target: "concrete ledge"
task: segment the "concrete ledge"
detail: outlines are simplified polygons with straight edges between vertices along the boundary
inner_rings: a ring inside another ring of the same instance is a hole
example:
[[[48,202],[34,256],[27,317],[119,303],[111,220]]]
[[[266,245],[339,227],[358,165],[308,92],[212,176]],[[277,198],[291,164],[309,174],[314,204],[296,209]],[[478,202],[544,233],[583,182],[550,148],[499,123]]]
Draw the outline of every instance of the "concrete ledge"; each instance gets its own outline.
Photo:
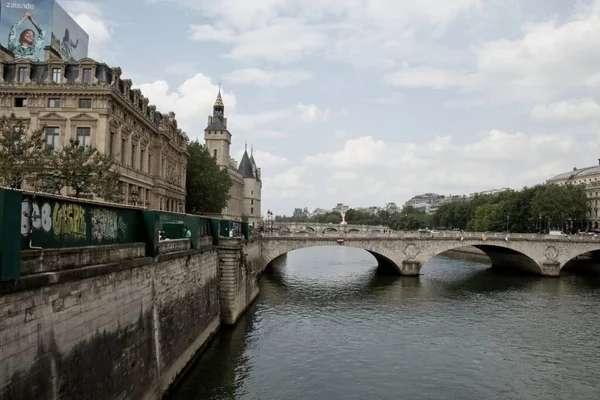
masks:
[[[191,245],[190,239],[186,238],[182,239],[159,241],[159,254],[165,254],[169,253],[178,252],[190,249]]]
[[[150,257],[142,257],[137,259],[127,260],[123,260],[116,262],[82,267],[76,269],[72,269],[54,272],[48,272],[24,276],[15,281],[3,282],[0,283],[0,294],[7,294],[20,291],[33,289],[69,281],[79,280],[135,268],[153,263],[155,261]]]
[[[27,275],[59,271],[93,265],[113,263],[118,261],[137,258],[145,256],[145,243],[131,243],[127,244],[107,245],[81,247],[76,247],[53,249],[31,250],[26,250],[22,251],[21,263],[22,275]]]

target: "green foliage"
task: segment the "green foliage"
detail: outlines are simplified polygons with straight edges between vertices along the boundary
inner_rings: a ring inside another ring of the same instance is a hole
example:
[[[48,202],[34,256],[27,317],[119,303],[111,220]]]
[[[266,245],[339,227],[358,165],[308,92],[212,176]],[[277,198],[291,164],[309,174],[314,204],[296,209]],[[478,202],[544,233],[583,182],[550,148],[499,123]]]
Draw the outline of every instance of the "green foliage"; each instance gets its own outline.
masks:
[[[229,192],[232,182],[227,170],[220,167],[206,149],[197,141],[188,144],[188,158],[186,182],[187,193],[186,202],[186,212],[203,214],[220,213],[227,204],[229,196]]]
[[[47,190],[58,192],[64,187],[71,187],[74,197],[93,194],[109,201],[117,200],[121,195],[119,185],[119,173],[111,170],[113,163],[112,159],[107,155],[100,153],[95,147],[83,146],[76,140],[70,139],[69,143],[55,155],[50,158],[50,171],[44,174],[44,182]]]
[[[43,128],[36,130],[28,134],[26,125],[12,113],[10,116],[0,116],[0,185],[15,188],[21,188],[24,180],[27,179],[33,182],[40,176],[47,164],[47,156],[44,150],[44,145],[45,141]]]
[[[519,191],[510,190],[496,195],[478,195],[470,201],[457,202],[444,205],[439,208],[434,217],[433,225],[449,228],[478,231],[503,231],[524,232],[534,232],[540,229],[540,225],[546,228],[551,227],[560,227],[568,220],[585,220],[588,207],[584,186],[575,185],[537,185],[533,187],[526,187]]]

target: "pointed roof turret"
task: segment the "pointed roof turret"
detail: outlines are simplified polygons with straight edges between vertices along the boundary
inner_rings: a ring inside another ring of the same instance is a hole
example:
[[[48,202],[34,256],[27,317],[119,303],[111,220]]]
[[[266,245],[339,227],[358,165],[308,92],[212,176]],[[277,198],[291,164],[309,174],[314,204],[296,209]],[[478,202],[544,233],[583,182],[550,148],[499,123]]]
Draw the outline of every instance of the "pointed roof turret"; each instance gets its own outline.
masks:
[[[224,105],[221,94],[220,89],[220,87],[218,93],[214,106],[216,107],[217,106],[224,107]]]
[[[248,155],[247,148],[246,148],[243,155],[242,159],[239,165],[238,169],[244,178],[255,178],[253,171],[253,169],[252,164]]]

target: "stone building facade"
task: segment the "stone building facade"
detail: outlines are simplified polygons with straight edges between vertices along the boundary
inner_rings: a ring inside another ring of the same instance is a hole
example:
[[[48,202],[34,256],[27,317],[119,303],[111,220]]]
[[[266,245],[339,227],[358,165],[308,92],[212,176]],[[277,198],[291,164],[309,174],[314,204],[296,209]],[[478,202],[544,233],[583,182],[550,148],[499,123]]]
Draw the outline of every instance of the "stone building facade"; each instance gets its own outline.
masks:
[[[600,231],[600,168],[600,159],[598,159],[599,165],[581,168],[574,167],[573,170],[559,174],[547,180],[549,184],[565,185],[569,184],[585,186],[588,202],[588,210],[587,221],[583,222],[582,221],[572,222],[574,228],[590,231]]]
[[[213,115],[208,117],[208,124],[205,130],[205,145],[211,155],[215,158],[218,165],[227,170],[232,181],[227,205],[217,217],[237,221],[247,220],[251,226],[257,227],[261,217],[261,192],[262,188],[261,171],[257,166],[252,153],[249,156],[246,148],[239,166],[230,154],[232,136],[227,127],[227,119],[224,113],[224,104],[219,90],[213,109]]]
[[[47,151],[56,151],[73,139],[94,147],[113,158],[116,170],[121,174],[122,202],[151,209],[184,212],[186,195],[187,135],[178,128],[174,113],[162,114],[144,97],[139,89],[132,88],[132,80],[121,78],[122,72],[120,68],[113,68],[88,58],[81,59],[78,63],[66,63],[54,49],[47,47],[44,63],[34,63],[24,60],[16,60],[6,48],[0,48],[0,115],[9,115],[13,113],[32,130],[44,127]],[[70,195],[70,188],[65,188],[62,195]]]

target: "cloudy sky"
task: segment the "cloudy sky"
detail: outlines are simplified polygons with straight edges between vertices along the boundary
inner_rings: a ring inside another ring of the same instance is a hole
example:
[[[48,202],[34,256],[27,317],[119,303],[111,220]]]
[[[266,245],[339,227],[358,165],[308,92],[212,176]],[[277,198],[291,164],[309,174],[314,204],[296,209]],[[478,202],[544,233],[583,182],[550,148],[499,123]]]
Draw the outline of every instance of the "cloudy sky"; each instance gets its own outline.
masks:
[[[221,80],[233,143],[232,153],[239,161],[246,142],[255,147],[255,157],[263,172],[263,211],[290,214],[294,207],[332,207],[340,201],[354,207],[404,202],[417,193],[461,194],[501,187],[517,188],[538,183],[564,170],[596,164],[600,153],[600,0],[114,0],[60,1],[90,35],[90,56],[120,68],[162,112],[175,111],[180,124],[192,139],[201,138]]]

